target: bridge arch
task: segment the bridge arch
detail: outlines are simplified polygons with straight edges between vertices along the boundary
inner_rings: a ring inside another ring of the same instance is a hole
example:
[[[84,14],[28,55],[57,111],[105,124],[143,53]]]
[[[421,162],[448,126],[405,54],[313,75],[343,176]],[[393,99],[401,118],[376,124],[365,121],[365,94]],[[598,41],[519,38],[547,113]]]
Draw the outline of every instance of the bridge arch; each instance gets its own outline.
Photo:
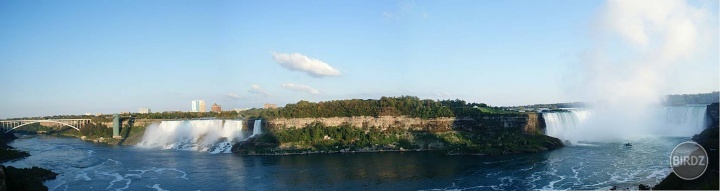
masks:
[[[71,127],[72,128],[79,131],[81,130],[79,128],[69,124],[58,121],[50,120],[38,120],[30,122],[20,125],[19,125],[10,129],[4,132],[7,133],[11,131],[26,125],[28,125],[43,122],[51,122],[60,124]]]

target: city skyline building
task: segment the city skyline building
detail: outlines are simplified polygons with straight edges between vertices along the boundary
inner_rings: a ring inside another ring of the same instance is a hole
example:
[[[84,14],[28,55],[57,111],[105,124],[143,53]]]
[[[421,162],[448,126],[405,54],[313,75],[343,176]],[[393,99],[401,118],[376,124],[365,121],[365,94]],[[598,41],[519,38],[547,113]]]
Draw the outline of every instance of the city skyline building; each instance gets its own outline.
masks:
[[[191,103],[191,112],[205,112],[205,101],[203,100],[193,100]]]
[[[216,103],[214,103],[211,107],[211,111],[213,112],[220,113],[222,111],[221,106]]]
[[[264,109],[273,109],[277,108],[277,105],[275,104],[265,103],[263,106]]]
[[[151,109],[147,108],[139,108],[138,111],[138,113],[142,114],[146,114],[151,113]]]

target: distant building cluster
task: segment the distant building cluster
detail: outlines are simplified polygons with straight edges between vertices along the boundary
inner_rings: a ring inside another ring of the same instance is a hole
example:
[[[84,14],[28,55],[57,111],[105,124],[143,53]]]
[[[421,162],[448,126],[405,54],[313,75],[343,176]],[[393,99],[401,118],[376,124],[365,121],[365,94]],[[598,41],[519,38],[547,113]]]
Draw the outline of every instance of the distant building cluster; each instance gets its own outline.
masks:
[[[192,106],[191,111],[194,112],[206,112],[205,105],[205,101],[203,100],[193,100],[192,102]]]
[[[278,105],[274,104],[265,103],[263,107],[265,109],[275,109],[278,107],[276,106]]]
[[[192,101],[191,102],[191,112],[206,112],[205,100],[194,100]],[[210,107],[210,112],[220,113],[223,111],[221,105],[217,104],[218,103],[213,103]],[[278,108],[276,104],[266,103],[263,106],[264,109],[274,109]],[[250,109],[252,108],[234,108],[228,111],[233,111],[238,112],[245,111]],[[147,112],[150,113],[150,110],[146,108],[140,108],[138,113],[143,113],[143,109],[147,109]]]
[[[138,113],[143,114],[147,114],[151,113],[151,109],[147,108],[139,108],[138,111]]]

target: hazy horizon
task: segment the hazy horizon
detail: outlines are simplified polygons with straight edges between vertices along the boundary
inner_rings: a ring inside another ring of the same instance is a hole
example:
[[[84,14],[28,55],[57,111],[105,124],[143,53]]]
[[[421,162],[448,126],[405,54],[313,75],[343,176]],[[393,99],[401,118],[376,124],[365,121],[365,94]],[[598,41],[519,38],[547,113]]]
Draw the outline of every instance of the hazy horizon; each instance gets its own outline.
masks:
[[[207,109],[215,102],[224,109],[261,107],[266,102],[281,106],[303,100],[315,102],[342,99],[377,99],[383,96],[417,96],[422,99],[458,99],[498,106],[510,106],[614,99],[621,103],[658,95],[707,93],[719,90],[718,23],[718,1],[669,1],[648,6],[618,1],[559,1],[424,2],[420,1],[375,2],[336,1],[328,2],[242,2],[228,1],[175,3],[168,1],[72,1],[35,3],[31,1],[0,1],[0,61],[0,88],[6,91],[0,94],[0,118],[96,113],[137,112],[138,108],[149,108],[153,111],[188,111],[192,100],[205,99]]]

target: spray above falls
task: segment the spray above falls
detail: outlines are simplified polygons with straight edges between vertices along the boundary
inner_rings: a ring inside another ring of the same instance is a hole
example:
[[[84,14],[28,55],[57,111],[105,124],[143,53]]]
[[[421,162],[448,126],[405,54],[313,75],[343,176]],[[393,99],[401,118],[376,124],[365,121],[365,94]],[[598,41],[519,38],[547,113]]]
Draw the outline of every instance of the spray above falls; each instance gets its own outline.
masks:
[[[148,126],[142,139],[138,146],[154,148],[181,150],[187,150],[217,153],[230,153],[233,144],[244,140],[247,138],[246,134],[243,130],[243,120],[179,120],[177,121],[162,121],[161,123]],[[260,123],[256,121],[254,131],[258,131]],[[254,136],[257,132],[252,132]]]

